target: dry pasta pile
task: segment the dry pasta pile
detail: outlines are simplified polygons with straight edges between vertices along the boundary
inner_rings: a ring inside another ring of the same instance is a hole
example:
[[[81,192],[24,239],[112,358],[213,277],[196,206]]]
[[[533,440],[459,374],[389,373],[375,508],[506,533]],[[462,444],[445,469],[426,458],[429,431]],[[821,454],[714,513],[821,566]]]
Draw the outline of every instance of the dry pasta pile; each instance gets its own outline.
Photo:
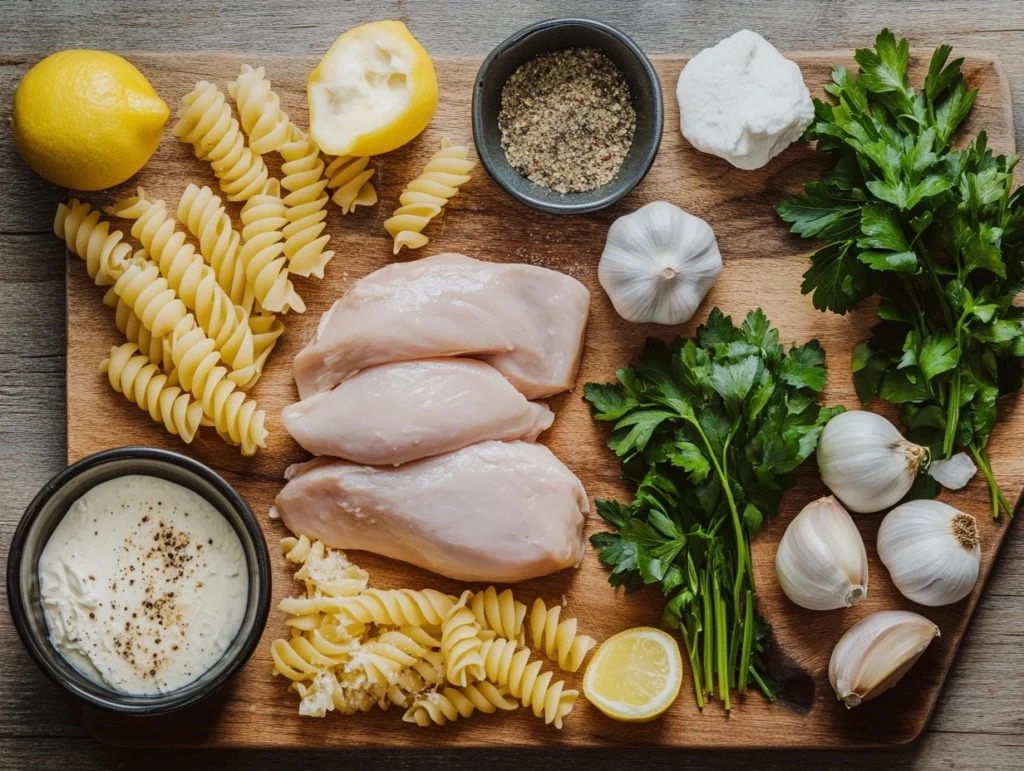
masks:
[[[333,252],[327,249],[326,210],[329,189],[343,213],[377,202],[367,158],[333,158],[328,167],[311,138],[288,118],[262,67],[243,66],[239,77],[227,86],[239,118],[218,86],[202,80],[182,100],[172,134],[194,147],[196,157],[209,163],[227,200],[243,202],[240,231],[234,227],[222,201],[209,187],[189,184],[172,216],[165,201],[152,198],[143,190],[107,209],[109,214],[131,222],[130,233],[142,248],[135,250],[123,234],[86,203],[75,200],[59,205],[53,229],[70,251],[85,260],[87,272],[98,286],[109,287],[103,302],[115,310],[115,322],[128,342],[113,348],[99,367],[114,388],[185,442],[192,442],[201,426],[210,426],[247,456],[266,446],[265,414],[246,393],[257,381],[284,326],[278,315],[306,309],[289,275],[322,277]],[[263,155],[277,151],[283,160],[281,181],[270,176]]]
[[[521,705],[560,730],[579,693],[569,688],[525,645],[528,626],[533,648],[565,672],[577,672],[596,640],[577,633],[576,619],[560,619],[561,607],[548,607],[538,597],[527,619],[527,608],[507,589],[499,594],[494,587],[456,597],[432,590],[383,590],[368,588],[368,573],[349,562],[344,553],[304,537],[281,540],[287,560],[299,566],[294,578],[305,584],[306,596],[282,600],[280,609],[287,613],[292,638],[275,640],[271,647],[275,673],[292,680],[290,688],[300,697],[298,714],[323,718],[329,710],[349,715],[394,705],[405,710],[402,720],[419,726],[440,725],[481,712],[487,714],[515,709]]]

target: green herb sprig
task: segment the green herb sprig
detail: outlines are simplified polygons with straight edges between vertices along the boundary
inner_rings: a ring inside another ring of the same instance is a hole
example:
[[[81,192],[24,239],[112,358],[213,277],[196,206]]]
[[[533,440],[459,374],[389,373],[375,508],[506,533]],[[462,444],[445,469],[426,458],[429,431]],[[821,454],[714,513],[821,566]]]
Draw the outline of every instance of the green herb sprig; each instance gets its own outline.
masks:
[[[922,90],[912,89],[908,76],[909,44],[883,29],[873,49],[856,50],[857,76],[837,65],[825,90],[833,101],[814,100],[816,117],[805,138],[817,141],[817,151],[830,154],[833,163],[819,181],[806,183],[804,193],[781,200],[776,211],[798,236],[824,241],[804,276],[803,294],[812,294],[815,308],[845,314],[867,298],[878,294],[880,322],[855,350],[852,367],[856,391],[865,405],[877,397],[901,407],[900,417],[912,441],[931,447],[933,458],[948,457],[961,448],[971,453],[990,486],[993,516],[1013,511],[994,478],[985,449],[996,418],[996,399],[1020,390],[1024,376],[1020,360],[1024,353],[1024,311],[1013,304],[1024,279],[1024,191],[1012,192],[1015,156],[992,155],[983,132],[960,150],[952,149],[953,136],[974,105],[978,90],[968,89],[961,68],[963,59],[949,60],[950,46],[935,49]]]
[[[621,460],[624,477],[639,486],[632,504],[597,499],[597,512],[617,530],[591,536],[602,563],[612,568],[608,581],[629,591],[657,583],[666,597],[665,624],[682,632],[693,674],[698,706],[715,693],[730,710],[730,689],[755,684],[768,698],[774,698],[778,687],[765,673],[763,657],[770,628],[755,612],[755,589],[748,538],[758,533],[765,517],[777,513],[782,494],[795,483],[794,470],[813,452],[825,422],[844,408],[825,409],[818,404],[817,395],[826,385],[825,353],[816,340],[785,350],[761,309],[751,312],[739,328],[716,307],[693,340],[678,340],[671,346],[651,338],[632,365],[617,372],[618,384],[586,384],[585,395],[596,420],[614,423],[608,445]]]

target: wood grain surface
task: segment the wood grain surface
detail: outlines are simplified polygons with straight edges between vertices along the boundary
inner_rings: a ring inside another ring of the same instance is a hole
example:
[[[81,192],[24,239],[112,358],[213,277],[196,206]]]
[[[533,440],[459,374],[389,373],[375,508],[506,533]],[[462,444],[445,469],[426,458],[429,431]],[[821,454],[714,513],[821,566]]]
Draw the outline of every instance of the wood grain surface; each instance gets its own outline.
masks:
[[[850,373],[851,350],[876,320],[869,306],[846,317],[816,312],[799,290],[807,245],[788,235],[773,213],[774,202],[820,170],[811,148],[797,145],[758,172],[744,172],[691,148],[673,128],[679,123],[674,98],[667,101],[665,139],[650,175],[631,195],[610,209],[589,217],[546,216],[514,203],[480,169],[427,231],[431,243],[403,260],[451,250],[485,259],[543,265],[575,276],[592,290],[591,314],[577,387],[549,401],[558,418],[542,440],[581,478],[591,497],[630,499],[631,492],[619,479],[618,465],[580,397],[585,381],[606,381],[636,353],[647,335],[690,335],[715,304],[740,319],[750,308],[762,307],[787,341],[819,338],[828,353],[831,377],[824,401],[856,406]],[[90,709],[86,722],[99,738],[114,744],[235,747],[272,746],[539,746],[664,745],[695,747],[891,746],[911,741],[923,730],[1006,529],[1006,519],[994,523],[987,514],[988,490],[980,476],[961,493],[944,496],[949,503],[978,515],[983,541],[982,579],[969,599],[947,608],[922,610],[940,626],[943,635],[895,692],[850,712],[833,697],[826,675],[831,647],[849,625],[879,608],[919,608],[898,596],[873,550],[879,515],[857,517],[870,551],[872,579],[868,600],[849,612],[811,613],[789,604],[775,582],[772,556],[790,517],[825,490],[810,468],[784,500],[782,513],[752,545],[760,608],[776,630],[770,672],[784,687],[779,704],[771,704],[752,691],[740,697],[728,718],[715,703],[699,715],[688,679],[679,700],[661,720],[637,727],[610,722],[582,698],[561,733],[545,726],[526,710],[424,730],[401,722],[395,711],[319,721],[299,717],[286,681],[271,676],[270,641],[287,633],[283,614],[273,611],[258,652],[231,687],[199,708],[140,724]],[[186,447],[112,389],[96,366],[120,337],[77,256],[68,259],[68,461],[111,447],[134,443],[182,450],[221,471],[247,499],[264,528],[274,564],[274,603],[296,592],[291,569],[275,546],[286,530],[265,517],[287,466],[307,457],[280,426],[279,411],[297,398],[289,363],[313,333],[320,314],[358,278],[393,261],[390,239],[380,224],[394,208],[403,183],[415,177],[444,136],[457,143],[471,141],[469,100],[479,62],[474,59],[437,60],[441,99],[431,127],[409,146],[374,161],[380,204],[345,217],[333,206],[327,222],[336,256],[323,280],[295,280],[309,310],[285,317],[286,330],[252,395],[267,413],[268,447],[246,460],[209,430]],[[711,222],[726,262],[723,274],[691,324],[673,329],[627,324],[617,316],[596,280],[596,265],[611,220],[651,200],[669,200]],[[663,600],[655,590],[626,597],[610,588],[594,551],[588,548],[582,567],[518,585],[516,594],[530,604],[538,595],[550,604],[563,598],[586,632],[600,640],[624,628],[659,624]],[[216,184],[209,168],[168,132],[157,154],[128,186],[85,198],[100,207],[141,186],[174,208],[187,183]],[[227,55],[136,55],[132,59],[173,106],[200,76],[223,86],[238,73],[242,57]],[[965,74],[981,92],[965,133],[988,129],[995,150],[1010,153],[1014,144],[1008,84],[991,58],[977,53],[965,63]],[[1008,402],[989,449],[1000,483],[1014,501],[1024,483],[1024,461],[1010,437],[1024,429],[1024,412]],[[314,59],[251,55],[243,60],[265,65],[288,114],[305,126],[305,79]],[[352,557],[371,572],[371,584],[383,587],[434,587],[456,595],[464,587],[397,562],[357,552]],[[831,65],[849,55],[829,53],[793,54],[812,89],[826,80]],[[665,92],[670,94],[686,59],[660,56],[655,61]],[[590,516],[587,534],[605,527],[598,517]]]
[[[473,0],[364,0],[358,3],[195,0],[187,5],[139,0],[131,4],[109,0],[0,0],[0,51],[14,52],[0,61],[0,119],[6,126],[14,87],[30,65],[46,54],[69,46],[129,50],[251,51],[254,47],[277,52],[312,53],[322,52],[342,29],[379,18],[403,18],[432,54],[485,54],[504,37],[539,18],[580,14],[618,25],[648,52],[696,52],[743,27],[757,30],[783,50],[844,49],[869,45],[880,26],[888,25],[920,51],[948,42],[958,50],[996,51],[1008,73],[1016,114],[1017,146],[1024,146],[1024,16],[1019,0],[867,0],[840,4],[827,0],[735,0],[727,4],[670,0],[520,0],[514,3]],[[531,763],[578,769],[637,767],[709,769],[874,768],[881,764],[914,769],[1019,769],[1024,742],[1024,606],[1024,531],[1014,522],[980,601],[932,718],[919,743],[887,752],[687,752],[604,749],[600,751],[431,750],[427,751],[323,750],[315,742],[299,757],[294,750],[260,751],[123,750],[100,744],[85,731],[79,707],[36,669],[17,639],[6,608],[0,608],[0,642],[10,655],[0,673],[0,767],[23,769],[276,769],[293,766],[475,769],[481,767],[512,769]],[[16,156],[8,129],[0,129],[0,297],[5,310],[0,328],[0,553],[5,555],[19,515],[40,485],[65,465],[65,380],[64,251],[50,233],[53,208],[65,193],[35,176]]]

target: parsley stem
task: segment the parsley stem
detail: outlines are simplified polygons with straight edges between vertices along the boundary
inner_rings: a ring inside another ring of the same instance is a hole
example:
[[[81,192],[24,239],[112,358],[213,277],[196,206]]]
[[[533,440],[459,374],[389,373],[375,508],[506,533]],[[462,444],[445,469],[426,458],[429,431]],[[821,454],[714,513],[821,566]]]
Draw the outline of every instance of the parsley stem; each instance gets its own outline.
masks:
[[[949,386],[949,392],[947,398],[947,412],[943,446],[943,454],[946,459],[952,457],[959,420],[961,389],[961,373],[959,365],[955,370]]]
[[[719,696],[726,711],[730,711],[731,707],[729,691],[729,679],[726,644],[726,610],[725,603],[721,595],[720,583],[716,575],[713,579],[713,591],[715,608],[717,665],[718,669],[718,680]]]
[[[983,448],[978,448],[976,444],[971,444],[969,448],[979,468],[985,477],[989,485],[993,508],[993,518],[997,520],[1001,506],[1012,519],[1014,512],[1008,502],[995,479],[985,452]]]
[[[708,572],[702,574],[701,591],[704,618],[703,623],[703,630],[704,684],[709,697],[713,697],[714,693],[713,684],[714,686],[713,674],[714,670],[712,648],[714,642],[715,630],[712,611]]]
[[[740,662],[738,686],[741,691],[746,689],[748,682],[748,675],[753,644],[753,593],[748,589],[745,596],[745,612],[743,626],[743,632],[742,653]]]
[[[954,328],[954,319],[947,300],[945,292],[937,273],[934,263],[926,250],[917,245],[914,247],[920,261],[924,264],[933,284],[936,296],[939,302],[947,328],[952,332]]]
[[[754,666],[750,666],[749,673],[758,687],[767,698],[771,701],[775,701],[776,697],[773,691],[764,681]]]
[[[703,685],[700,668],[700,662],[698,652],[696,648],[696,640],[691,640],[684,625],[680,625],[680,629],[683,635],[685,646],[687,650],[687,654],[690,664],[697,705],[699,709],[703,709],[704,705],[703,690]],[[699,638],[699,631],[695,636]]]

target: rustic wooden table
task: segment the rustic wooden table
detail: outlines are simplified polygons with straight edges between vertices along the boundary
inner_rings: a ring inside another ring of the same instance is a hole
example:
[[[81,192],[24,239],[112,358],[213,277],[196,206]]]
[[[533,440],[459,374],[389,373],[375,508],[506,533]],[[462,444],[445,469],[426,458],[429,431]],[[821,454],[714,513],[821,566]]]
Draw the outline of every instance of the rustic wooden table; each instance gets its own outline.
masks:
[[[735,0],[723,5],[675,0],[519,0],[513,3],[472,0],[395,0],[391,2],[278,2],[263,0],[235,3],[195,0],[186,3],[96,0],[0,0],[0,57],[29,62],[57,49],[80,47],[120,50],[196,50],[319,52],[344,28],[380,18],[402,18],[432,53],[484,54],[504,37],[534,20],[561,15],[583,15],[605,20],[623,29],[648,51],[697,51],[746,26],[759,32],[783,50],[843,49],[867,45],[884,24],[922,48],[947,41],[958,49],[989,50],[1000,57],[1011,82],[1015,106],[1017,147],[1024,148],[1024,1],[1006,0],[828,2],[811,0]],[[981,601],[928,730],[917,744],[897,753],[687,753],[685,758],[669,752],[533,753],[502,751],[428,753],[368,752],[310,754],[300,760],[293,753],[126,752],[105,747],[86,734],[78,707],[38,672],[17,640],[5,603],[0,609],[0,649],[6,652],[0,676],[0,769],[206,768],[243,766],[253,769],[332,763],[349,767],[520,767],[524,762],[557,763],[566,768],[612,766],[715,768],[865,768],[882,764],[919,769],[1019,769],[1024,750],[1024,531],[1015,523]],[[62,193],[28,172],[14,151],[8,127],[0,129],[0,540],[0,560],[4,560],[19,516],[35,491],[65,464],[64,252],[49,230],[53,210]],[[0,115],[7,116],[15,83],[0,82]]]

